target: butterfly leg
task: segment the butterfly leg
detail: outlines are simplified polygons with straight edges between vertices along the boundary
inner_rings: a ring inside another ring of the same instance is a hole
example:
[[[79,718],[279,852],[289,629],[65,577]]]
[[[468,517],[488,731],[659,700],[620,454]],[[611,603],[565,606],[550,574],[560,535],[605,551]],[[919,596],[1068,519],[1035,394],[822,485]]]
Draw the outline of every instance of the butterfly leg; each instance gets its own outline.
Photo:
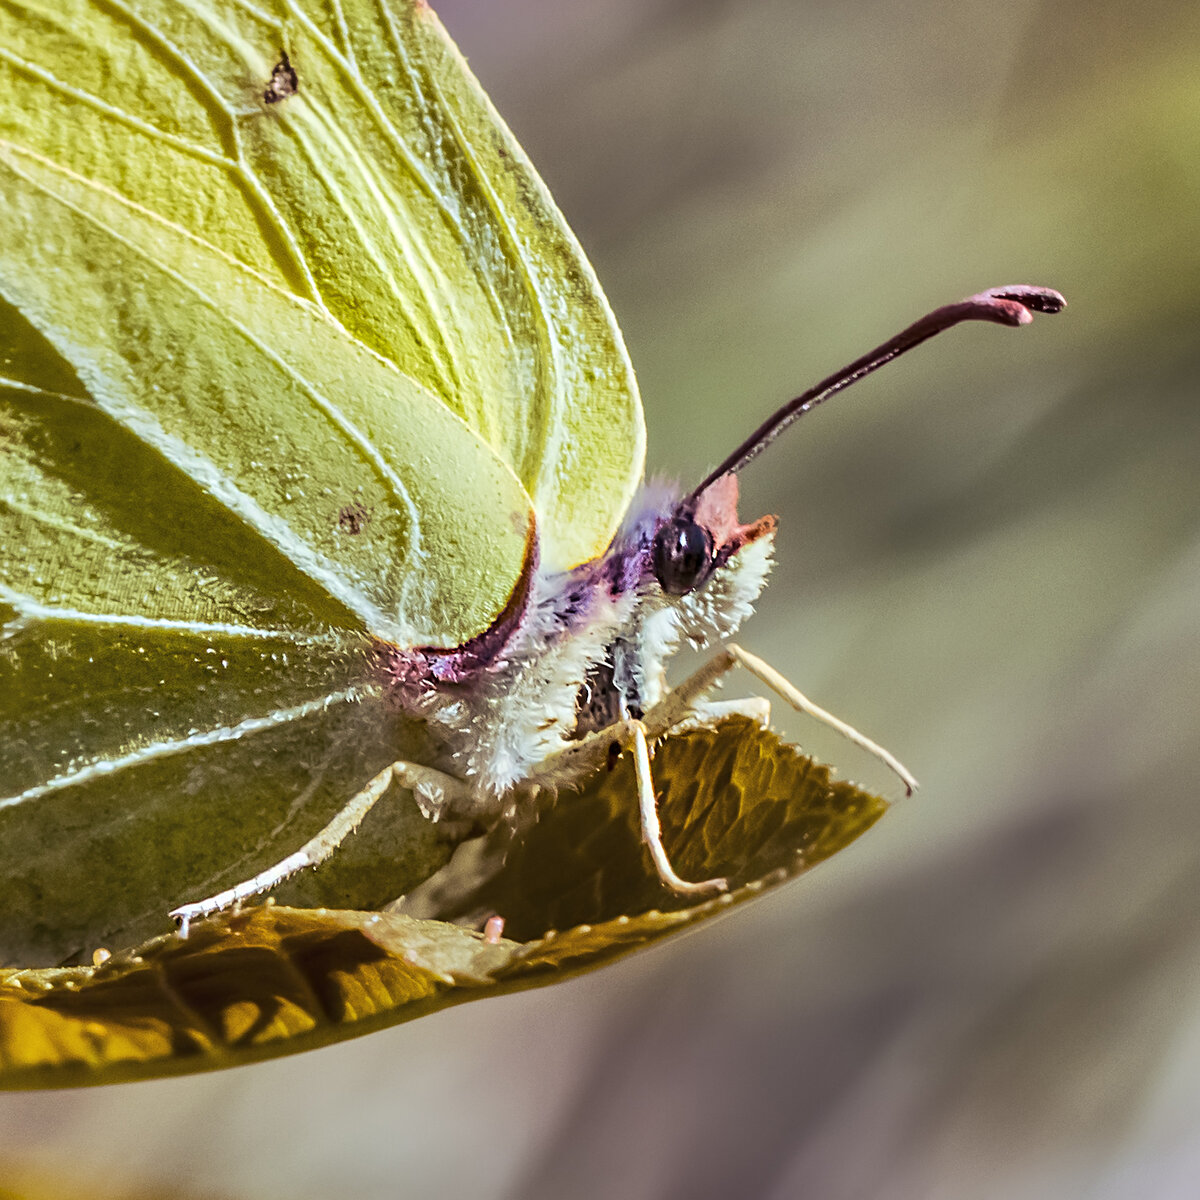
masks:
[[[526,785],[556,791],[564,787],[581,787],[587,779],[597,774],[611,764],[614,752],[632,747],[638,800],[639,819],[642,839],[649,851],[657,873],[665,886],[681,895],[703,895],[716,894],[726,890],[725,879],[716,878],[694,883],[682,879],[673,868],[663,844],[651,769],[648,731],[643,721],[627,719],[595,732],[547,759]]]
[[[252,878],[203,900],[183,905],[171,911],[170,916],[176,922],[183,937],[187,936],[191,921],[222,911],[274,887],[302,869],[317,866],[326,861],[356,828],[393,783],[410,789],[426,817],[436,820],[447,812],[478,809],[474,793],[463,781],[429,767],[398,760],[386,767],[349,801],[329,823],[297,851]]]
[[[729,890],[725,878],[714,878],[694,883],[683,880],[674,870],[663,845],[651,770],[646,730],[641,722],[633,722],[633,746],[642,839],[649,851],[660,880],[676,894],[698,896],[718,894]]]
[[[609,764],[613,751],[633,747],[642,836],[663,884],[682,894],[715,893],[726,889],[726,881],[720,878],[690,884],[676,874],[663,847],[650,765],[649,745],[673,731],[729,710],[764,721],[769,710],[762,699],[703,705],[704,698],[734,667],[742,666],[794,708],[824,723],[885,764],[898,775],[910,795],[917,785],[915,778],[890,752],[810,700],[763,660],[732,643],[722,648],[683,682],[663,696],[638,720],[624,720],[594,733],[547,759],[527,784],[554,790],[564,787],[578,787]]]
[[[650,738],[658,738],[692,719],[702,698],[729,671],[738,666],[747,670],[795,709],[812,717],[831,728],[887,766],[900,778],[909,796],[919,785],[914,777],[894,755],[843,721],[811,701],[768,663],[730,642],[649,710],[642,719]]]

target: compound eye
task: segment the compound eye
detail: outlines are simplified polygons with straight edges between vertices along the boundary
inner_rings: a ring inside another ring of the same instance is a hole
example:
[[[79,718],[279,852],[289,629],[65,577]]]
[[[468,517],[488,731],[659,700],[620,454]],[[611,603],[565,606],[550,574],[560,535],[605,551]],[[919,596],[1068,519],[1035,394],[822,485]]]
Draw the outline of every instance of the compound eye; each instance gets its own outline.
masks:
[[[691,592],[707,578],[712,566],[714,555],[713,539],[709,532],[694,521],[684,518],[676,518],[657,532],[654,549],[654,568],[656,576],[665,593],[681,596]]]

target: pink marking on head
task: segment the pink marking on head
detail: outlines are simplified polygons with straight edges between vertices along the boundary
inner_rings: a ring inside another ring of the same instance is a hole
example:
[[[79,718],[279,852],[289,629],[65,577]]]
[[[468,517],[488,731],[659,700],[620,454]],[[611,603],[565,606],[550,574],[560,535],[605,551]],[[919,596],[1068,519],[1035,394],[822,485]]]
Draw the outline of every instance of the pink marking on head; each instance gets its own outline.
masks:
[[[738,526],[737,515],[737,504],[739,492],[739,483],[736,475],[729,473],[718,478],[698,497],[694,519],[711,533],[716,546],[723,546],[734,534]]]
[[[726,558],[735,553],[745,545],[774,530],[777,523],[777,517],[768,515],[751,524],[743,525],[738,522],[737,509],[739,486],[737,475],[731,472],[719,477],[698,496],[694,520],[711,533],[716,550]]]

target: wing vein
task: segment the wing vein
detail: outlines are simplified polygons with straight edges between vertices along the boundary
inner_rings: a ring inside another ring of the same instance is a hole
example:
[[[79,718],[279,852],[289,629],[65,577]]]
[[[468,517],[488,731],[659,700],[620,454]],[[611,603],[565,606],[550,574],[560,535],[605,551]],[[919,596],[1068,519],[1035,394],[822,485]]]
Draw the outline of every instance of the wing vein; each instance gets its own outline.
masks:
[[[525,266],[533,257],[521,253],[520,238],[460,126],[436,79],[432,76],[431,81],[444,122],[488,207],[494,227],[509,249],[508,260],[521,264],[518,273],[529,300],[529,315],[538,328],[540,354],[533,356],[539,385],[528,398],[531,414],[535,407],[542,407],[552,415],[559,409],[555,399],[561,389],[564,376],[560,343],[550,317],[550,303],[532,269]],[[560,460],[559,450],[562,443],[561,421],[554,419],[529,419],[524,426],[526,438],[531,430],[540,431],[540,444],[532,455],[533,461],[556,467]],[[515,341],[507,310],[489,274],[484,273],[488,284],[488,292],[497,308],[497,318],[511,345]],[[525,465],[530,460],[531,452],[527,439],[523,446],[518,475],[527,486],[531,485]],[[394,39],[396,35],[389,19],[389,29]]]
[[[207,622],[140,616],[136,614],[91,612],[62,606],[44,604],[9,586],[0,583],[0,598],[17,612],[17,619],[7,623],[0,632],[0,638],[11,637],[32,623],[60,622],[97,625],[109,628],[163,632],[179,632],[211,637],[232,637],[286,642],[299,647],[309,647],[321,643],[336,644],[339,639],[291,630],[241,625],[227,622]]]
[[[437,206],[444,223],[460,246],[466,259],[475,269],[476,279],[491,309],[493,318],[513,357],[517,357],[518,340],[512,328],[509,308],[497,287],[490,268],[493,258],[477,244],[463,216],[461,188],[452,185],[445,189],[445,196],[453,199],[453,204],[437,192]],[[450,166],[439,146],[431,113],[439,114],[453,130],[455,143],[462,151],[463,139],[453,124],[448,106],[431,104],[404,41],[386,4],[377,3],[376,8],[396,59],[403,69],[412,95],[426,129],[435,164],[443,176],[451,176]],[[474,400],[473,422],[489,442],[496,443],[497,435],[485,397],[462,397],[464,408],[469,400]],[[462,336],[462,329],[454,328],[455,338],[446,333],[444,322],[453,318],[451,310],[444,306],[431,305],[443,339],[448,345],[469,348],[470,340]],[[383,112],[380,117],[389,139],[398,150],[404,148],[404,141]],[[484,190],[480,173],[472,159],[464,154],[463,159],[476,183]],[[500,440],[511,437],[513,430],[506,430]],[[435,262],[432,269],[440,274],[440,265]]]
[[[202,93],[214,130],[226,151],[221,163],[237,187],[242,191],[264,234],[273,233],[283,256],[280,266],[284,275],[299,293],[319,303],[320,296],[310,265],[294,232],[283,218],[267,189],[248,164],[238,123],[238,112],[229,104],[210,78],[152,22],[135,13],[121,0],[110,0],[126,18],[161,49],[184,80],[190,80]],[[246,60],[233,34],[221,24],[211,19],[208,13],[189,4],[188,11],[234,54]],[[248,8],[250,14],[265,24],[278,26],[264,14]],[[253,109],[255,116],[264,115]]]
[[[326,710],[337,704],[356,702],[367,694],[361,688],[351,687],[298,705],[276,710],[265,716],[247,718],[233,725],[218,726],[190,734],[185,737],[152,742],[122,755],[92,762],[61,774],[12,796],[0,798],[0,810],[16,807],[70,787],[84,785],[96,779],[107,777],[162,759],[197,749],[246,739],[260,733],[286,725]]]
[[[27,382],[9,377],[0,376],[0,388],[18,392],[34,398],[66,402],[72,404],[84,406],[93,410],[97,407],[92,399],[87,396],[81,396],[49,390]]]
[[[314,174],[336,200],[343,215],[353,227],[360,243],[381,273],[398,310],[416,343],[425,349],[438,382],[448,395],[462,396],[463,388],[454,356],[440,326],[435,322],[438,337],[431,337],[429,331],[422,329],[406,291],[401,288],[389,261],[389,257],[377,243],[358,214],[359,206],[323,164],[317,150],[316,140],[298,131],[297,137]],[[357,179],[369,191],[389,229],[402,256],[412,270],[431,312],[437,313],[436,290],[429,281],[421,278],[421,266],[427,266],[427,257],[407,234],[395,216],[397,205],[388,201],[377,177],[349,139],[340,138],[343,161],[353,162],[358,171]],[[340,133],[336,123],[330,122],[327,129],[334,134]]]
[[[48,512],[37,506],[26,503],[12,495],[0,495],[0,505],[17,515],[25,517],[37,524],[66,536],[87,541],[111,551],[123,553],[129,550],[129,545],[79,525]]]
[[[155,125],[108,102],[91,93],[67,83],[45,69],[20,57],[0,45],[0,58],[19,70],[35,78],[51,89],[60,93],[187,155],[212,165],[224,168],[237,167],[228,158],[188,139],[166,132]]]
[[[449,190],[438,188],[438,181],[425,162],[401,134],[371,89],[364,81],[353,58],[352,43],[348,42],[347,56],[340,55],[327,37],[293,1],[289,0],[289,10],[306,28],[344,77],[349,88],[372,119],[383,138],[399,162],[460,245],[467,260],[477,264],[478,259],[469,231],[462,222],[460,211],[448,202]],[[420,246],[419,255],[426,278],[440,277],[444,283],[441,289],[427,284],[423,289],[436,322],[440,340],[454,359],[454,345],[469,347],[470,338],[448,336],[442,321],[444,306],[432,302],[436,297],[452,294],[455,288],[446,280],[441,261]],[[423,118],[427,118],[429,107],[421,95],[419,84],[397,39],[390,13],[382,10],[381,19],[386,26]],[[485,430],[487,413],[482,406],[482,398],[465,396],[460,383],[456,393],[464,406],[474,398],[478,409],[473,415],[473,427]],[[399,227],[393,210],[395,206],[384,203],[381,210],[394,232]],[[503,325],[503,304],[492,297],[493,310]],[[457,380],[464,379],[464,372],[455,362],[451,370]],[[436,138],[428,138],[432,152]],[[409,262],[417,276],[415,259]]]
[[[330,399],[292,367],[290,363],[236,318],[215,298],[167,264],[157,260],[115,228],[29,176],[21,173],[31,186],[94,226],[185,289],[292,381],[330,425],[374,469],[400,507],[408,513],[406,554],[415,562],[423,556],[420,515],[406,485],[367,436]],[[363,614],[362,598],[348,593],[336,576],[315,553],[301,547],[291,536],[283,537],[281,523],[263,510],[251,497],[229,481],[213,462],[178,442],[174,452],[162,442],[167,435],[157,423],[147,423],[148,412],[130,405],[123,417],[97,396],[98,405],[178,464],[179,451],[185,449],[202,462],[213,478],[214,495],[218,489],[233,509],[245,517],[247,506],[253,507],[254,528],[273,531],[276,543],[293,557],[299,552],[320,581],[353,611]],[[134,205],[121,196],[118,200],[158,222],[161,218]],[[350,336],[321,309],[318,319],[326,320],[344,336]],[[75,177],[87,187],[107,191],[91,180]],[[306,302],[283,292],[291,303],[302,305]],[[57,172],[70,174],[56,164],[48,163]],[[162,223],[191,238],[187,231]],[[18,153],[31,154],[18,146]],[[142,419],[133,421],[136,412]],[[371,617],[383,616],[372,611]]]

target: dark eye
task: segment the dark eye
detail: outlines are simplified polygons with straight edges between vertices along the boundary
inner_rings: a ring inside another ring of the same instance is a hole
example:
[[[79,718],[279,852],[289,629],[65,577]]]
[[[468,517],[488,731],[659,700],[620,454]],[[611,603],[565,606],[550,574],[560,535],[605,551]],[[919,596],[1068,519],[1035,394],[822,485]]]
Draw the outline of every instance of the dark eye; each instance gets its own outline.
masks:
[[[654,548],[654,568],[656,577],[665,592],[672,595],[685,595],[701,584],[711,569],[714,549],[712,538],[708,531],[694,521],[684,518],[676,518],[657,532]]]

